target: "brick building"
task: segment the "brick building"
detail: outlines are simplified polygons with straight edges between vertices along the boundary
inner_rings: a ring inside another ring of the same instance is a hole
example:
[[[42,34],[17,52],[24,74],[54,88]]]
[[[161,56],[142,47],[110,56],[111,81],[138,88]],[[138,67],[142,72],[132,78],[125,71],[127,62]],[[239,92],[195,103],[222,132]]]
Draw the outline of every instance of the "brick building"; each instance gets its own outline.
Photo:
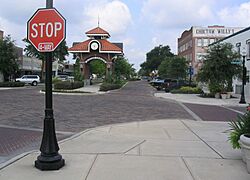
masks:
[[[203,63],[204,57],[207,53],[208,45],[228,36],[233,34],[243,29],[244,28],[238,27],[227,27],[215,25],[216,26],[201,27],[197,27],[193,26],[188,30],[186,30],[182,33],[180,38],[178,38],[178,55],[182,57],[185,57],[187,61],[191,63],[191,64],[194,69],[194,74],[197,74],[197,72],[201,67]]]

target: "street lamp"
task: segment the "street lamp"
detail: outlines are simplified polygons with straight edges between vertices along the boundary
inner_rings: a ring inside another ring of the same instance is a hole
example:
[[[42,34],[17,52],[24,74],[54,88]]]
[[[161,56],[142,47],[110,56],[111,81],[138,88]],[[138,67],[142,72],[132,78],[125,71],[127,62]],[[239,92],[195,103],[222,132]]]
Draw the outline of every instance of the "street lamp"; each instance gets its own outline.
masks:
[[[241,95],[240,102],[238,103],[242,104],[246,104],[245,98],[244,87],[246,80],[246,70],[245,65],[246,51],[244,47],[242,50],[241,56],[242,54],[243,61],[242,63],[243,67],[242,72],[243,70],[242,81],[242,86]]]
[[[192,63],[190,61],[189,66],[189,86],[191,86],[191,82],[192,74]]]

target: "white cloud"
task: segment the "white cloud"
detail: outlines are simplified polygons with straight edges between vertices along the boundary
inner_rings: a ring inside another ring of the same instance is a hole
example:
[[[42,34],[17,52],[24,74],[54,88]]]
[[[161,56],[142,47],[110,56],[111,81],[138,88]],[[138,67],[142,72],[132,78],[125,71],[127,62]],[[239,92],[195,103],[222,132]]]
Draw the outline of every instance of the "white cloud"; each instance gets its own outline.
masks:
[[[133,38],[127,37],[128,38],[124,38],[119,41],[123,42],[124,46],[126,46],[126,47],[135,45],[135,40]]]
[[[129,58],[129,63],[134,64],[134,66],[133,67],[138,70],[140,69],[140,64],[144,62],[146,59],[146,52],[138,48],[133,48],[129,49],[126,53],[125,56]]]
[[[116,0],[109,2],[105,1],[101,1],[98,3],[91,3],[87,6],[86,7],[83,12],[86,19],[85,25],[87,22],[87,26],[92,28],[97,26],[98,18],[99,15],[100,19],[100,26],[110,32],[111,34],[118,35],[125,33],[128,27],[132,22],[132,19],[130,11],[127,5],[120,1]]]
[[[0,17],[9,19],[7,20],[17,24],[21,24],[25,23],[38,8],[45,7],[45,1],[41,1],[27,0],[20,2],[20,0],[13,0],[9,1],[5,0],[6,1],[1,1],[0,12]]]
[[[227,7],[222,9],[218,14],[221,22],[228,26],[240,26],[245,27],[250,25],[250,2],[246,2],[248,3],[243,3],[238,6],[232,7]]]
[[[206,23],[212,20],[213,18],[213,14],[211,9],[212,3],[213,5],[213,0],[204,2],[205,1],[199,0],[187,0],[189,1],[178,0],[172,1],[174,0],[147,0],[144,4],[142,9],[142,13],[145,19],[161,28],[176,28],[188,26],[195,24],[200,24],[206,22]]]

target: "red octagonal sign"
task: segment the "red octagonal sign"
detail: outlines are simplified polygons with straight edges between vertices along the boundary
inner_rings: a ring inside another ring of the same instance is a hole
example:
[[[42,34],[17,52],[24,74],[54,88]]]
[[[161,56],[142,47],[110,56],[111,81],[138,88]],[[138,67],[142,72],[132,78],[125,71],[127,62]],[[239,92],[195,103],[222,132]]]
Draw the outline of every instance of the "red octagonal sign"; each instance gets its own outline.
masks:
[[[54,51],[57,47],[65,38],[66,21],[62,15],[55,9],[51,9],[38,9],[30,19],[27,24],[28,30],[28,39],[39,52],[50,52]]]

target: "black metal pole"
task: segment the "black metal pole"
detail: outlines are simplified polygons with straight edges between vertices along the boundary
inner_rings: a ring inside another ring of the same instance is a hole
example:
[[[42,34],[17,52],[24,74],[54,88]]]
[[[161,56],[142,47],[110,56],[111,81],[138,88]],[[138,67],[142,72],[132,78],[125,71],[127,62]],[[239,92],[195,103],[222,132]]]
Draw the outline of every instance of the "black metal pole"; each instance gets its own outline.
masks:
[[[244,87],[246,81],[246,77],[245,62],[245,56],[243,56],[243,71],[242,86],[241,95],[240,102],[238,103],[242,104],[246,104],[245,98]]]
[[[61,155],[58,153],[59,149],[59,147],[57,141],[55,130],[55,121],[53,115],[53,109],[52,88],[52,67],[53,53],[51,52],[47,52],[46,54],[45,52],[46,65],[46,69],[45,67],[46,72],[45,89],[45,114],[44,123],[43,136],[41,145],[40,149],[41,153],[37,158],[35,162],[35,167],[41,170],[57,170],[64,166],[65,162]],[[53,6],[53,0],[47,0],[46,3],[46,8],[52,8]]]
[[[189,86],[191,86],[191,82],[192,74],[191,75],[192,72],[192,68],[191,70],[192,66],[190,64],[189,69]]]
[[[46,8],[49,8],[47,9],[52,8],[53,8],[53,0],[46,0]]]

